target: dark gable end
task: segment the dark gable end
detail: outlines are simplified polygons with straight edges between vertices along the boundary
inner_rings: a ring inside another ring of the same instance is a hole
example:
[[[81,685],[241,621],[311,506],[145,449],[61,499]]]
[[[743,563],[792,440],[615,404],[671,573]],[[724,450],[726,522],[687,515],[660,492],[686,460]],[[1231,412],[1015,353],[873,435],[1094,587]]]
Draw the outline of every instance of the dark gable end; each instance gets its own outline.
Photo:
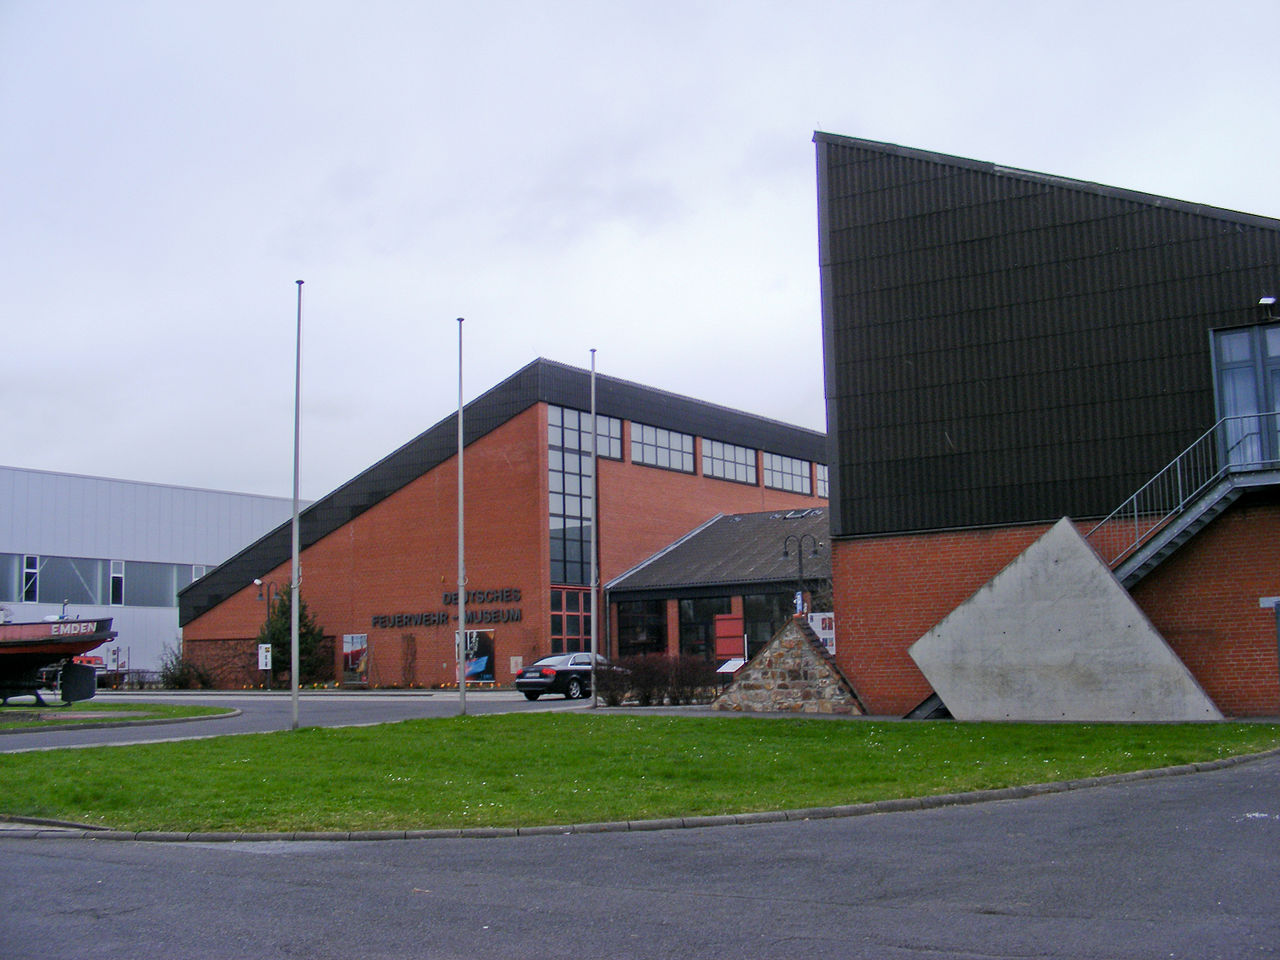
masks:
[[[814,461],[827,462],[826,438],[824,434],[614,378],[597,375],[597,413]],[[457,442],[457,417],[455,412],[305,510],[300,516],[300,543],[304,550],[456,454]],[[588,371],[539,358],[466,405],[464,421],[465,443],[470,445],[540,401],[583,410],[590,410],[590,376]],[[291,557],[291,523],[284,523],[179,593],[179,624],[187,624]]]
[[[1280,221],[923,151],[817,133],[823,319],[831,458],[832,535],[849,536],[1104,516],[1215,422],[1210,330],[1256,322],[1259,296],[1280,292]]]

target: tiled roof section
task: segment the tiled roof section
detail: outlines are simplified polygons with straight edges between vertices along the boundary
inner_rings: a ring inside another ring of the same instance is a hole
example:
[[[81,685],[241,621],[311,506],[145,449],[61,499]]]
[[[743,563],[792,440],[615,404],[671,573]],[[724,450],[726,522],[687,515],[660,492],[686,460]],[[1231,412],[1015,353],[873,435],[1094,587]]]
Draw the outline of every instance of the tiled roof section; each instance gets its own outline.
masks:
[[[822,507],[796,510],[722,515],[700,527],[605,586],[614,600],[630,594],[652,594],[675,589],[756,584],[794,584],[799,575],[798,540],[803,540],[805,582],[830,578],[828,511]],[[814,542],[820,545],[814,555]]]
[[[826,434],[599,374],[596,378],[597,413],[822,463],[827,462]],[[300,516],[300,542],[304,550],[456,454],[457,418],[456,411],[306,509]],[[464,426],[468,446],[540,401],[586,411],[590,409],[590,371],[538,358],[466,405]],[[286,522],[179,593],[179,623],[185,625],[288,559],[291,554],[291,524]]]

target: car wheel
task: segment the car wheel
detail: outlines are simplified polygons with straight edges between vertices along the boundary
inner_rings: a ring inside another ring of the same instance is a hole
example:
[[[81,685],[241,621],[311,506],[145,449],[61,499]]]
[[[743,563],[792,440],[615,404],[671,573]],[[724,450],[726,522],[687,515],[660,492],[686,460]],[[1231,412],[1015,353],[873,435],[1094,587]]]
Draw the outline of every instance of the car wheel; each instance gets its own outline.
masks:
[[[525,691],[524,695],[527,699],[531,701],[535,701],[541,696],[541,692]]]
[[[568,683],[566,695],[567,699],[576,699],[583,696],[583,690],[581,682],[576,678],[571,678]]]

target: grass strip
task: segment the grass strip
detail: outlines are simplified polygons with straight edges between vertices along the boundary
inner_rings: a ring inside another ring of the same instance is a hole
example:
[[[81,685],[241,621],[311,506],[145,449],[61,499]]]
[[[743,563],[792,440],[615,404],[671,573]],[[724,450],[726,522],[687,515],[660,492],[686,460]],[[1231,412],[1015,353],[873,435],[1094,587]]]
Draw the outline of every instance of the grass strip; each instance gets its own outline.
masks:
[[[163,720],[210,716],[233,712],[226,707],[146,703],[97,703],[86,701],[72,704],[43,707],[34,704],[22,705],[7,705],[0,708],[0,729],[42,729],[54,726],[75,726],[84,724],[136,720]]]
[[[362,728],[319,728],[161,744],[0,755],[0,812],[80,822],[126,830],[260,832],[526,826],[724,814],[824,806],[1073,779],[1210,760],[1280,747],[1280,726],[1257,724],[970,724],[947,722],[896,723],[766,718],[699,718],[538,713],[419,720]]]

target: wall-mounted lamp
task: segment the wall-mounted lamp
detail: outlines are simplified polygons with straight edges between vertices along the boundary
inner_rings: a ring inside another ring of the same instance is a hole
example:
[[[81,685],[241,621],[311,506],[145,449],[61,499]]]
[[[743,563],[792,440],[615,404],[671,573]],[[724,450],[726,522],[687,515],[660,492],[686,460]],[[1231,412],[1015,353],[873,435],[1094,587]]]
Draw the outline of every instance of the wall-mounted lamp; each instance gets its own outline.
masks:
[[[1258,302],[1258,307],[1266,319],[1276,319],[1276,306],[1277,300],[1276,296],[1267,295],[1261,297]]]

